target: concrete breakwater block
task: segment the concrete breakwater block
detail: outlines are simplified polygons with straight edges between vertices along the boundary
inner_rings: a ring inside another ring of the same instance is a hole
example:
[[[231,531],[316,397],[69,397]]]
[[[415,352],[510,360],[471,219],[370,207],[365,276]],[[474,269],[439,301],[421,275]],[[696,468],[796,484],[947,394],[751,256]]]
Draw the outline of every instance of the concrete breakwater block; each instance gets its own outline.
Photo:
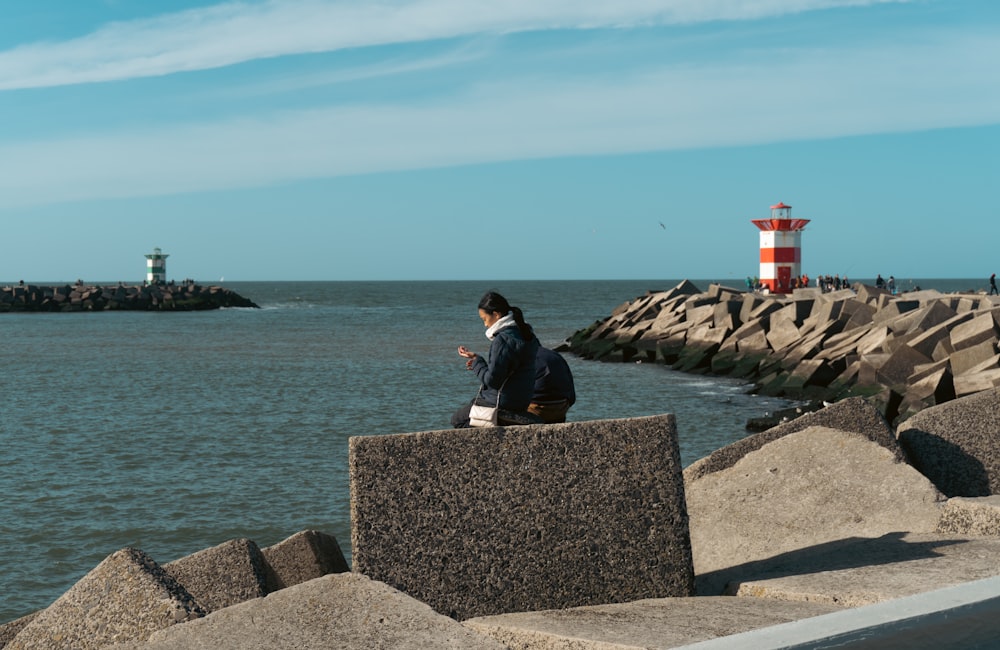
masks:
[[[937,529],[938,532],[965,535],[1000,537],[1000,494],[986,497],[971,498],[957,497],[947,500]]]
[[[693,572],[675,420],[670,414],[640,418],[431,432],[350,438],[353,570],[386,583],[459,620],[493,614],[630,601],[643,598],[693,595]]]
[[[994,388],[925,409],[905,421],[897,428],[897,437],[912,464],[935,484],[941,492],[948,496],[980,497],[1000,493],[1000,389]]]
[[[150,557],[139,549],[127,548],[112,554],[24,627],[4,650],[84,650],[97,649],[119,641],[142,641],[155,631],[203,616],[205,612],[184,588]]]
[[[306,530],[295,534],[279,543],[265,548],[262,552],[267,566],[267,591],[272,592],[329,574],[351,571],[337,541],[333,536],[314,530]]]
[[[256,544],[251,540],[244,538],[229,541],[211,548],[200,551],[163,565],[164,570],[180,583],[208,613],[254,598],[266,595],[266,573],[264,557]]]
[[[686,488],[694,566],[699,579],[699,593],[719,596],[721,588],[753,563],[776,555],[850,537],[876,537],[895,531],[934,532],[944,498],[930,482],[884,447],[857,434],[823,427],[811,427],[780,438],[745,456],[728,469],[717,471],[688,482]]]
[[[331,648],[346,650],[368,650],[372,648],[459,648],[473,650],[501,650],[505,647],[494,640],[471,631],[452,619],[434,612],[431,608],[383,584],[354,573],[338,573],[307,581],[272,594],[215,612],[202,619],[152,635],[146,643],[133,643],[110,646],[107,650],[292,650]]]
[[[74,616],[94,619],[93,606],[102,607],[94,625],[101,629],[128,628],[139,638],[148,633],[146,627],[127,628],[136,620],[144,620],[162,609],[166,601],[155,597],[161,591],[178,594],[185,602],[196,603],[192,615],[217,611],[331,573],[350,571],[335,537],[318,531],[305,530],[261,551],[255,542],[246,538],[231,540],[160,566],[138,549],[126,549],[110,557],[50,607],[0,626],[0,648],[5,648],[32,622],[43,615],[41,629],[32,630],[18,641],[26,647],[51,647],[45,636],[71,639],[61,628],[83,629],[86,624],[83,620],[73,621]],[[142,580],[136,580],[137,566],[144,567],[149,575]],[[141,598],[133,599],[131,595],[138,583],[144,590]],[[70,606],[81,599],[88,599],[84,611]],[[100,602],[86,595],[96,591],[102,593]],[[115,638],[130,638],[126,632]],[[142,611],[150,605],[154,610]]]
[[[878,410],[861,398],[854,397],[840,401],[820,410],[805,414],[756,434],[749,436],[717,450],[692,464],[684,470],[685,483],[705,475],[731,467],[748,454],[777,439],[813,426],[820,426],[857,434],[888,449],[899,463],[905,461],[905,457],[895,438],[895,434]]]

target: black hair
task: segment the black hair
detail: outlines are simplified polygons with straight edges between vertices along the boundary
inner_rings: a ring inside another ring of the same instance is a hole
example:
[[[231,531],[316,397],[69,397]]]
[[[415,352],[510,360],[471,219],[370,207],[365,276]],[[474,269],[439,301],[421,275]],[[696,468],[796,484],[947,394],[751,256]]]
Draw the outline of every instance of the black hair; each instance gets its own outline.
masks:
[[[499,313],[502,317],[508,313],[512,313],[516,324],[521,334],[525,341],[530,341],[534,336],[531,326],[525,322],[522,310],[520,308],[510,305],[506,298],[494,291],[488,291],[483,296],[479,302],[478,308],[491,313]]]

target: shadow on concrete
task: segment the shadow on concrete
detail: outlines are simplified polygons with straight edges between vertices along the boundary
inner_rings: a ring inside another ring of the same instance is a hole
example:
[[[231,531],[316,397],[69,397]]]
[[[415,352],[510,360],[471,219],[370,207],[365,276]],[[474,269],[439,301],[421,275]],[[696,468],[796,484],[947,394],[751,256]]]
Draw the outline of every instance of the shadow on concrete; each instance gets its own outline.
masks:
[[[945,439],[938,434],[914,428],[902,431],[899,435],[899,442],[911,464],[926,477],[945,495],[950,498],[955,496],[970,497],[990,496],[992,493],[989,474],[981,460],[970,454],[960,446]]]
[[[753,581],[888,564],[942,556],[936,549],[966,542],[960,539],[908,542],[903,539],[905,532],[893,532],[878,538],[847,538],[785,553],[768,558],[723,569],[696,576],[696,595],[701,596],[712,596],[725,595],[729,583]]]

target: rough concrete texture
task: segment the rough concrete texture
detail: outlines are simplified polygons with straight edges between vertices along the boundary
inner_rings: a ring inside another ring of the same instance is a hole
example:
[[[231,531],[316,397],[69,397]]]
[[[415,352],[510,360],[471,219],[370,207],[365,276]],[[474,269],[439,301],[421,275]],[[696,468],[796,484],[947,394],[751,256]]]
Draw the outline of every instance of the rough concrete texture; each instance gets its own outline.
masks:
[[[650,597],[688,596],[694,594],[691,555],[675,421],[672,415],[639,418],[350,438],[350,454],[354,570],[387,583],[457,619],[501,613],[623,602]]]
[[[367,650],[374,648],[501,650],[503,646],[491,639],[473,632],[452,619],[436,613],[429,607],[383,584],[352,572],[327,575],[214,613],[202,619],[153,634],[145,644],[120,644],[107,649],[112,650]]]
[[[110,643],[145,640],[152,632],[202,616],[204,612],[185,589],[147,555],[138,549],[125,548],[108,557],[21,630],[4,650],[87,650],[101,648]]]
[[[470,619],[463,623],[471,629],[493,638],[511,648],[538,650],[567,649],[579,650],[646,649],[652,650],[678,647],[693,643],[842,610],[836,605],[816,603],[782,601],[718,596],[714,597],[649,599],[630,603],[500,615]]]
[[[897,438],[913,465],[926,476],[947,496],[977,497],[1000,493],[1000,388],[994,388],[928,408],[912,416],[897,428]]]
[[[683,471],[686,483],[708,474],[731,467],[746,455],[777,439],[813,426],[820,426],[857,434],[888,449],[898,461],[904,461],[905,457],[897,442],[894,434],[885,419],[876,409],[861,398],[850,398],[835,403],[820,410],[805,414],[756,434],[749,436],[715,451],[708,456],[693,463]]]
[[[732,576],[727,592],[736,596],[835,604],[850,607],[872,604],[1000,575],[1000,539],[981,538],[933,533],[908,533],[896,532],[874,539],[845,539],[778,556],[743,569],[741,576]]]
[[[267,590],[271,592],[329,574],[351,571],[337,541],[333,536],[314,530],[307,530],[298,533],[272,546],[263,549],[263,554],[267,567]]]
[[[972,498],[956,497],[948,500],[945,505],[937,528],[938,532],[964,535],[1000,537],[1000,495]]]
[[[694,566],[700,580],[707,574],[780,554],[851,536],[876,537],[896,530],[933,532],[939,519],[943,497],[928,480],[883,447],[856,434],[820,427],[811,427],[778,439],[747,455],[729,469],[709,474],[688,483],[686,489]]]
[[[243,538],[229,541],[211,548],[203,550],[163,565],[164,570],[181,584],[208,613],[254,598],[266,596],[265,564],[260,549],[252,540]]]
[[[5,648],[10,641],[25,627],[36,617],[42,612],[37,611],[4,624],[0,626],[0,648]]]

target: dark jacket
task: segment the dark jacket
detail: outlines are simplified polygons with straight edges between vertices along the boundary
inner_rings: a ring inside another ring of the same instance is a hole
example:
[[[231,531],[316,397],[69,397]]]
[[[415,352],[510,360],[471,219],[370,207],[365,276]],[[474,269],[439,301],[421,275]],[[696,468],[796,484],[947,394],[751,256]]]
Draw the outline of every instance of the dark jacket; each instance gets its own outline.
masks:
[[[542,403],[550,403],[566,400],[571,407],[576,401],[574,381],[570,368],[564,358],[558,352],[539,346],[536,358],[536,376],[534,388],[533,402]]]
[[[481,403],[495,405],[497,401],[497,391],[503,386],[500,396],[500,407],[510,411],[525,412],[531,400],[535,378],[535,359],[539,343],[537,337],[531,336],[530,341],[525,341],[516,325],[499,330],[492,340],[488,355],[488,360],[480,356],[476,357],[471,368],[482,384]]]

